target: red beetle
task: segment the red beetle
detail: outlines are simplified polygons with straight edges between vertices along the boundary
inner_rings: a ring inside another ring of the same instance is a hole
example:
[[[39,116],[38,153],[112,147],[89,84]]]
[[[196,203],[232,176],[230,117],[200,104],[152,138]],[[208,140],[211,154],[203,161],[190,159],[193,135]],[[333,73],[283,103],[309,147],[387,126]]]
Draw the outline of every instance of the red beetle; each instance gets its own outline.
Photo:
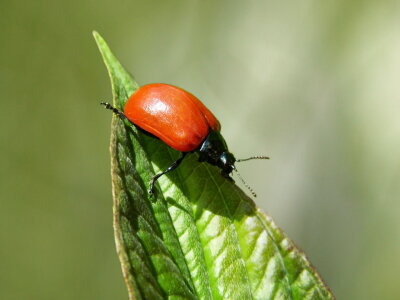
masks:
[[[237,162],[252,159],[269,159],[265,156],[256,156],[240,160],[236,160],[233,154],[229,152],[226,142],[220,133],[221,126],[219,122],[216,118],[199,99],[190,93],[178,87],[166,84],[156,83],[142,86],[135,91],[126,102],[123,113],[108,103],[102,103],[106,108],[111,110],[121,118],[129,121],[134,125],[160,139],[168,145],[182,153],[181,157],[170,165],[165,171],[154,176],[151,181],[149,191],[152,195],[154,191],[154,184],[159,177],[177,168],[188,152],[199,152],[199,162],[205,161],[220,168],[223,176],[232,180],[229,175],[233,170],[237,171],[234,164]],[[238,173],[240,178],[253,195],[256,196],[252,190],[243,180]]]

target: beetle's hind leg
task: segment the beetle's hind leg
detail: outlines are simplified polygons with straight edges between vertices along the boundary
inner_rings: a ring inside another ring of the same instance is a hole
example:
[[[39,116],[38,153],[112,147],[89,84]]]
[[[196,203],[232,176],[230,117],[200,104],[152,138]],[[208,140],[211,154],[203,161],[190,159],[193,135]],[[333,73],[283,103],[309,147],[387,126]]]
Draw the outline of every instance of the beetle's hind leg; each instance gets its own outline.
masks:
[[[125,121],[125,120],[134,125],[126,116],[124,113],[113,106],[110,103],[104,102],[99,103],[105,107],[105,108],[110,110],[115,114],[122,120]]]
[[[160,173],[155,175],[150,182],[150,186],[149,191],[150,196],[152,196],[154,193],[154,187],[157,180],[163,175],[167,174],[167,173],[172,171],[178,167],[185,157],[187,153],[188,152],[182,152],[182,154],[180,158],[174,162],[164,171]]]

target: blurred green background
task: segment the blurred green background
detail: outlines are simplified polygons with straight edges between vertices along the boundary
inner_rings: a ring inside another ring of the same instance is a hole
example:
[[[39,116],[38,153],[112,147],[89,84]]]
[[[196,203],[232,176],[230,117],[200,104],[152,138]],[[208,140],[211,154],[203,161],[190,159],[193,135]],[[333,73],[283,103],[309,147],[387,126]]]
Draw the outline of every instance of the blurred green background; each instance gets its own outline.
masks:
[[[60,1],[50,0],[22,1],[0,0],[0,89],[1,93],[0,142],[0,299],[128,299],[114,247],[112,224],[110,170],[108,149],[111,114],[100,107],[99,101],[111,99],[109,79],[91,34],[94,28],[103,35],[119,59],[136,77],[139,83],[164,82],[180,86],[194,93],[208,105],[223,124],[223,133],[232,151],[240,158],[255,154],[268,154],[273,158],[267,162],[240,164],[240,172],[259,194],[257,201],[305,252],[339,299],[399,299],[400,244],[400,1],[260,1],[127,1]]]

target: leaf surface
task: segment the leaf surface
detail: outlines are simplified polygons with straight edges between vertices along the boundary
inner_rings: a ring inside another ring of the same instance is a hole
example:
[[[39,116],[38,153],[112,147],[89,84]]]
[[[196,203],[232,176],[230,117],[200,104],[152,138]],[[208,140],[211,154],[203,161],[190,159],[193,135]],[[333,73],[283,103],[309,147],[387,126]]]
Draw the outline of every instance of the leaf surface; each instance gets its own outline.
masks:
[[[199,163],[197,154],[189,154],[179,168],[158,180],[156,197],[150,198],[148,192],[149,182],[155,174],[166,169],[180,154],[160,141],[139,131],[133,126],[113,116],[110,142],[113,194],[114,226],[116,245],[130,299],[333,299],[334,297],[305,257],[273,222],[270,217],[259,210],[251,199],[233,183],[223,178],[217,168],[205,163]],[[108,70],[112,85],[114,106],[122,110],[126,100],[139,86],[131,75],[122,67],[100,35],[94,31],[94,36]]]

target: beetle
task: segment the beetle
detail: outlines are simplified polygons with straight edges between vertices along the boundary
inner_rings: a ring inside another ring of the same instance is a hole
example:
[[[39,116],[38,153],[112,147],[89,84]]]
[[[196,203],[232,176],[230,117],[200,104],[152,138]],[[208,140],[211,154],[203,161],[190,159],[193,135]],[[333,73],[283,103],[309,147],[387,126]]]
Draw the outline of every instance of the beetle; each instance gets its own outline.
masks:
[[[199,152],[199,162],[206,162],[219,168],[223,177],[233,180],[230,175],[235,169],[240,179],[256,198],[255,193],[243,180],[237,171],[234,163],[252,159],[268,159],[268,156],[254,156],[244,159],[237,160],[233,154],[229,151],[225,140],[221,134],[221,127],[220,123],[210,110],[195,96],[183,89],[172,85],[160,83],[154,83],[141,86],[129,97],[122,112],[110,104],[105,102],[100,103],[111,110],[122,119],[128,121],[133,125],[161,140],[172,148],[181,152],[180,158],[175,161],[164,171],[155,175],[150,182],[149,194],[153,195],[156,181],[162,176],[174,170],[180,165],[187,154],[193,152]]]

